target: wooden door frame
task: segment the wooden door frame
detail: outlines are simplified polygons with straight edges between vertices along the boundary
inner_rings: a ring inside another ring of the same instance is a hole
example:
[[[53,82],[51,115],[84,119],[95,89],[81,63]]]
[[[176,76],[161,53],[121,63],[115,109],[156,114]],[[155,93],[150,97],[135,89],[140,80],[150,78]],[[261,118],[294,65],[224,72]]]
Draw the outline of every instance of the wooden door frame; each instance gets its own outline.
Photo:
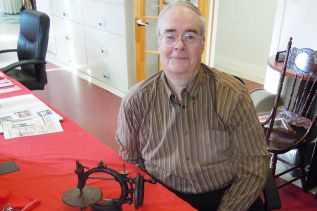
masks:
[[[135,10],[134,15],[135,33],[136,61],[136,81],[138,82],[144,79],[145,77],[145,56],[144,52],[145,46],[145,29],[146,28],[137,26],[137,21],[138,17],[143,19],[145,15],[145,0],[135,0],[135,7],[134,5]]]

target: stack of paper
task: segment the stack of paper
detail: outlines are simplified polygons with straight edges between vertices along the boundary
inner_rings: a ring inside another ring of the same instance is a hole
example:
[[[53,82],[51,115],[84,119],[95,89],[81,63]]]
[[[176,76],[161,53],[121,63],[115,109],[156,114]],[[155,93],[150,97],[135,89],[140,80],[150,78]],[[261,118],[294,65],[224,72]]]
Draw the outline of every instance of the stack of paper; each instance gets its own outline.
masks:
[[[43,134],[63,131],[62,127],[60,122],[63,118],[52,110],[41,101],[32,94],[27,94],[13,97],[0,99],[0,133],[2,132],[4,134],[4,138],[7,139],[26,136],[37,135]]]
[[[12,83],[10,80],[5,77],[3,73],[0,72],[0,93],[4,93],[13,91],[20,90],[20,88]]]

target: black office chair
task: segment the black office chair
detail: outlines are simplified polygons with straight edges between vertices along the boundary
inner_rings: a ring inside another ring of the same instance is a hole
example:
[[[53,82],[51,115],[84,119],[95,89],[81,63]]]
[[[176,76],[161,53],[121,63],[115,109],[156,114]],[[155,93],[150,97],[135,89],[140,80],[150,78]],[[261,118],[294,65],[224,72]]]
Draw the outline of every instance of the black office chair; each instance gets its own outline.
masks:
[[[0,69],[12,78],[16,79],[30,90],[43,90],[45,85],[47,82],[47,78],[45,64],[46,64],[45,60],[49,36],[49,32],[50,20],[48,16],[44,13],[36,11],[30,11],[26,10],[22,12],[20,22],[20,31],[17,45],[17,49],[13,49],[1,50],[0,53],[17,52],[17,54],[19,61]],[[14,69],[18,67],[21,69]]]

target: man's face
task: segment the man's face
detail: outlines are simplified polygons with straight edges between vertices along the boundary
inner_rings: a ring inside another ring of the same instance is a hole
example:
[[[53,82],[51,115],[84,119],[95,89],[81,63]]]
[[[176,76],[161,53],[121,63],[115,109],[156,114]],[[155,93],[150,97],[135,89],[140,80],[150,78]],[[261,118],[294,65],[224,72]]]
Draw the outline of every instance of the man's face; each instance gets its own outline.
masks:
[[[180,7],[176,6],[166,11],[166,12],[161,21],[160,31],[160,35],[158,39],[158,48],[160,55],[161,62],[164,68],[164,71],[173,74],[181,74],[198,71],[200,65],[202,52],[203,52],[204,41],[200,31],[199,23],[199,18],[194,12],[189,9],[185,7]],[[174,45],[167,45],[169,37],[178,39]],[[196,36],[197,40],[193,43],[189,42],[187,38],[191,39],[192,36]]]

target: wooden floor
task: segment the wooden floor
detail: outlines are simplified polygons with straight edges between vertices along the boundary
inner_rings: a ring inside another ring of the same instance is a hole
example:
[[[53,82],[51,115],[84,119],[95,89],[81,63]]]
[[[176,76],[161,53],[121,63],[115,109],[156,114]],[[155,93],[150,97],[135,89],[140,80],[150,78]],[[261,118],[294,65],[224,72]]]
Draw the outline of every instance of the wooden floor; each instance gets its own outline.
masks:
[[[83,128],[116,151],[119,147],[115,141],[115,133],[117,121],[117,115],[121,99],[107,91],[93,84],[88,82],[69,72],[62,70],[55,70],[53,71],[48,71],[48,84],[46,85],[44,90],[33,91],[33,93],[66,116],[73,120]]]
[[[115,140],[115,133],[117,122],[117,115],[121,100],[122,99],[101,88],[67,71],[62,70],[52,64],[48,64],[47,68],[48,72],[48,83],[45,87],[45,90],[37,91],[33,91],[34,94],[46,102],[77,123],[83,128],[113,149],[118,151],[118,145]],[[244,80],[246,85],[249,90],[256,88],[262,87],[262,85],[250,81]]]

